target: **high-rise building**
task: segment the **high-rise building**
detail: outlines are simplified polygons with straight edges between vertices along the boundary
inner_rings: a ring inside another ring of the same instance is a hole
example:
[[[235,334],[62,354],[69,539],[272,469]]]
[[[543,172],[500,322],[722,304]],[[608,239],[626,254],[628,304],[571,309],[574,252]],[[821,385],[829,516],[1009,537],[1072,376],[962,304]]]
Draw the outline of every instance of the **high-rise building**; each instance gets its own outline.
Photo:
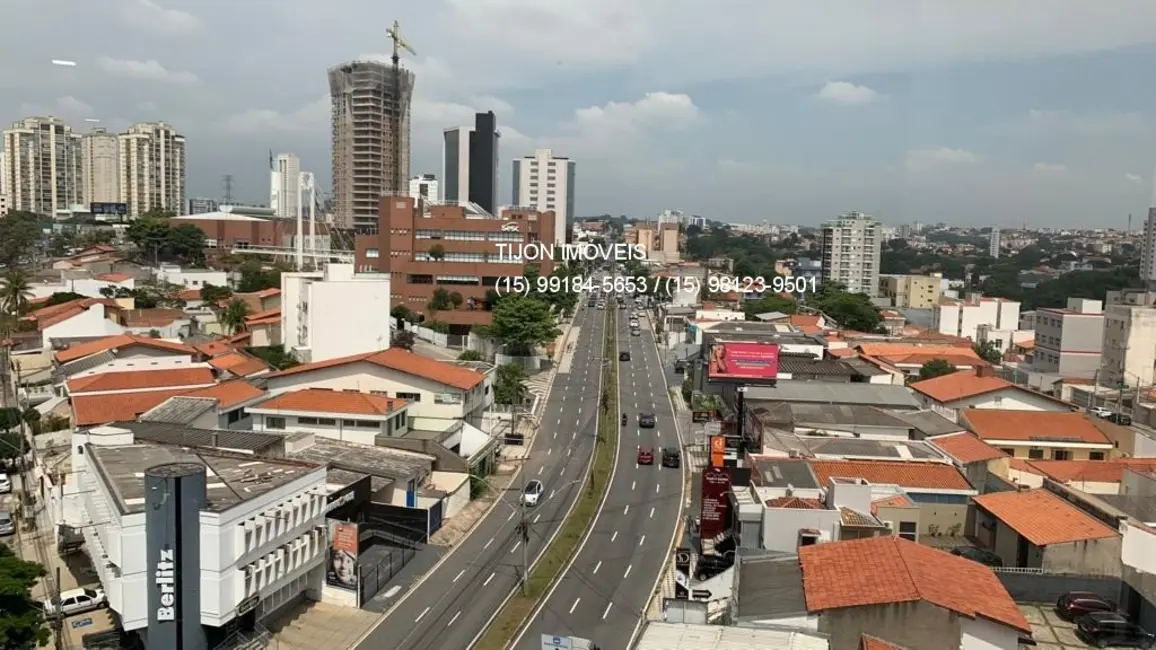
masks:
[[[1140,278],[1148,289],[1152,290],[1156,289],[1156,205],[1150,207],[1144,227],[1141,250],[1141,259],[1139,272]],[[1156,199],[1152,202],[1156,204]]]
[[[366,61],[354,61],[331,68],[328,72],[331,102],[334,215],[337,226],[372,230],[378,226],[378,206],[382,195],[403,195],[406,191],[406,181],[410,176],[410,107],[415,76],[411,71],[400,69],[396,75],[392,65]]]
[[[475,127],[457,127],[445,130],[443,134],[443,170],[444,200],[448,202],[472,202],[493,215],[498,204],[498,158],[500,133],[498,132],[495,113],[491,112],[475,113]]]
[[[275,217],[284,218],[296,218],[299,207],[304,207],[301,203],[301,177],[300,160],[295,154],[280,154],[272,161],[270,199],[269,207],[274,210]]]
[[[82,202],[86,207],[94,203],[115,203],[120,201],[120,191],[119,176],[120,172],[118,135],[96,126],[83,136],[81,141],[82,191]]]
[[[7,210],[28,211],[47,216],[63,211],[80,202],[82,194],[81,136],[57,117],[29,117],[17,122],[3,132],[4,167]]]
[[[427,203],[440,200],[439,193],[439,182],[434,174],[424,174],[410,179],[409,183],[408,196],[415,199],[421,199]]]
[[[863,294],[873,297],[878,294],[882,235],[882,224],[872,216],[853,210],[823,224],[822,231],[821,259],[823,280],[840,283],[850,292]]]
[[[999,227],[992,227],[989,239],[989,255],[994,258],[998,259],[1000,255],[1001,241],[1001,233]]]
[[[553,230],[556,244],[564,243],[569,230],[566,226],[568,220],[574,217],[576,161],[562,157],[555,157],[550,149],[537,149],[533,155],[513,160],[513,205],[532,207],[539,211],[553,211],[556,220]]]
[[[128,213],[131,217],[138,217],[153,209],[159,209],[178,214],[185,206],[185,183],[186,145],[184,136],[178,134],[173,126],[163,122],[135,123],[118,136],[120,173],[120,202],[127,203]]]

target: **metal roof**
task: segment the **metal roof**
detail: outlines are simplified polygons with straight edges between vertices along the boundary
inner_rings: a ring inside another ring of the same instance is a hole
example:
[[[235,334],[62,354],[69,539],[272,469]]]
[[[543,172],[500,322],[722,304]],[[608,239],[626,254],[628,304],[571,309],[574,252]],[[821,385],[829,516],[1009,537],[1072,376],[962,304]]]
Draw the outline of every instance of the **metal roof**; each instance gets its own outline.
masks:
[[[205,413],[216,408],[217,399],[176,396],[168,399],[140,416],[141,420],[147,422],[178,424],[189,424]]]
[[[686,624],[653,621],[647,623],[636,646],[635,650],[829,650],[830,646],[827,639],[816,634],[797,630]]]
[[[864,405],[914,410],[919,410],[919,403],[907,387],[894,385],[859,383],[836,383],[817,381],[782,380],[775,386],[747,386],[746,402],[776,401],[781,402],[822,403]]]
[[[195,447],[235,450],[257,453],[282,445],[284,440],[283,436],[258,432],[237,430],[201,429],[165,422],[118,422],[107,425],[131,431],[136,438],[164,444]]]

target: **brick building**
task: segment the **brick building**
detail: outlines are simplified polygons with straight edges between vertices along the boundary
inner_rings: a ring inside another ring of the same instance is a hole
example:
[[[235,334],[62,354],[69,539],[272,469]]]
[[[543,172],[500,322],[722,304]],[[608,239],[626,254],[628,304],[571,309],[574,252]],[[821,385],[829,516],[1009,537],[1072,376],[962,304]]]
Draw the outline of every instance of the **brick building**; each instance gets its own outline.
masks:
[[[296,219],[266,218],[229,212],[213,212],[211,213],[181,216],[169,219],[170,225],[192,224],[196,226],[205,234],[207,247],[221,249],[241,249],[252,247],[289,248],[293,246],[293,236],[296,231]],[[325,223],[316,223],[315,228],[319,238],[328,236],[330,226]],[[306,220],[303,225],[308,243],[309,224]]]
[[[504,209],[497,218],[462,205],[425,204],[410,197],[388,196],[380,200],[378,233],[358,235],[355,241],[355,260],[357,270],[382,272],[391,274],[392,305],[403,305],[428,318],[427,304],[438,287],[461,295],[465,301],[459,308],[437,311],[436,320],[452,326],[487,324],[491,319],[485,303],[486,293],[498,286],[501,278],[522,275],[524,266],[516,260],[499,256],[498,244],[522,244],[554,241],[554,215],[523,208]],[[546,261],[539,265],[541,276],[553,272],[554,262]]]

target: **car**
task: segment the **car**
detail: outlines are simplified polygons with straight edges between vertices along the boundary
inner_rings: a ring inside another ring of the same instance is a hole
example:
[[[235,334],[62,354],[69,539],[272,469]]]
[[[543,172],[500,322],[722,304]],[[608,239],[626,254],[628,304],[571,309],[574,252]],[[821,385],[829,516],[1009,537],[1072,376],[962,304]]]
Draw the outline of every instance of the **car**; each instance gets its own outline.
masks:
[[[652,413],[640,413],[638,417],[638,425],[642,428],[654,428],[656,425],[656,416]]]
[[[10,512],[5,511],[0,511],[0,536],[9,536],[16,533],[16,526]]]
[[[1002,558],[993,552],[989,550],[971,546],[964,546],[951,549],[951,554],[980,563],[990,567],[998,568],[1003,566]]]
[[[535,479],[527,483],[521,494],[521,501],[524,506],[529,507],[534,507],[539,503],[541,496],[544,491],[544,486],[541,481]]]
[[[677,374],[685,374],[686,364],[684,361],[677,361],[674,366],[674,372]]]
[[[619,361],[630,361],[631,357],[630,352],[624,351],[619,353]]]
[[[628,322],[628,326],[636,329],[640,327],[640,325],[639,321],[635,320],[631,320]]]
[[[98,609],[107,606],[107,599],[103,589],[85,588],[79,588],[61,592],[58,597],[44,601],[42,605],[43,612],[48,616],[69,616]]]
[[[1095,613],[1118,613],[1117,603],[1092,592],[1080,591],[1073,591],[1062,594],[1058,599],[1054,610],[1063,620],[1072,621],[1084,615]]]
[[[10,479],[7,473],[0,472],[0,494],[12,493],[12,484]]]
[[[681,463],[681,453],[677,448],[671,447],[666,447],[662,449],[661,463],[663,467],[672,468],[679,468]]]
[[[1107,612],[1098,612],[1076,618],[1076,636],[1082,641],[1096,648],[1110,647],[1151,648],[1156,644],[1156,636],[1148,632],[1137,624],[1130,622],[1118,614]]]
[[[1109,422],[1124,426],[1132,425],[1132,419],[1130,415],[1119,413],[1113,413],[1106,418]]]
[[[625,303],[620,301],[618,305],[618,308],[621,309],[626,309],[626,307]]]
[[[653,449],[648,446],[639,446],[637,453],[637,465],[652,465],[654,461]]]
[[[1112,415],[1112,410],[1102,407],[1095,407],[1090,410],[1090,413],[1102,418],[1106,418]]]
[[[636,336],[636,337],[640,336],[641,332],[641,330],[637,328],[632,328],[630,332],[631,336]]]

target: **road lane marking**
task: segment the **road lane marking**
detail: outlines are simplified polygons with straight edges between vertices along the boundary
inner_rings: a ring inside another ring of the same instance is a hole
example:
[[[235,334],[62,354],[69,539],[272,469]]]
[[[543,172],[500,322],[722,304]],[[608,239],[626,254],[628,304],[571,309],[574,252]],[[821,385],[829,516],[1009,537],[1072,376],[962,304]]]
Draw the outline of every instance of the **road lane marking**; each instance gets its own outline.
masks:
[[[483,586],[488,586],[488,585],[492,580],[495,577],[496,573],[491,573],[489,577],[484,581]]]
[[[567,451],[567,455],[568,457],[572,455],[572,448],[568,448]]]
[[[490,546],[494,541],[494,538],[490,538],[488,542],[485,545],[483,549],[484,550]]]
[[[451,619],[447,624],[447,627],[451,626],[458,618],[461,613],[460,609]]]
[[[631,489],[633,490],[636,489],[636,482],[634,481],[632,481],[632,485]]]
[[[581,419],[579,418],[575,420],[576,427],[581,425]]]
[[[557,422],[558,425],[562,424],[561,423],[561,418],[559,418]]]
[[[512,512],[511,512],[507,519],[507,521],[509,521],[518,513]]]
[[[632,567],[632,565],[628,565],[624,573],[623,579],[626,579],[629,575],[631,571]]]
[[[569,614],[573,614],[577,606],[581,599],[579,596],[574,602],[569,611]]]
[[[553,434],[553,438],[556,439],[557,435],[557,431],[556,430]]]
[[[649,517],[652,518],[654,517],[655,511],[655,507],[652,507]]]
[[[602,561],[598,561],[592,572],[592,574],[597,574],[598,571],[602,565]]]
[[[608,603],[608,604],[602,616],[602,618],[604,621],[607,617],[609,613],[612,606],[612,603]]]
[[[645,542],[646,536],[644,535],[640,538],[639,542],[639,546],[643,546]]]
[[[553,499],[553,498],[555,494],[555,490],[552,489],[549,495],[547,500]]]
[[[542,475],[542,474],[544,470],[544,466],[540,466],[538,473],[539,476]]]
[[[521,545],[521,541],[519,541],[515,543],[515,545],[511,548],[510,553],[511,553],[515,552],[520,546]]]
[[[627,504],[624,509],[624,515],[629,513],[629,504]]]
[[[456,575],[452,582],[456,582],[457,580],[461,578],[465,571],[465,569],[463,569]]]
[[[548,448],[547,451],[547,456],[552,455],[552,448]]]
[[[660,485],[658,484],[656,484],[656,493],[659,493],[660,491]]]
[[[610,540],[612,542],[614,542],[616,540],[618,533],[617,531],[614,531]]]
[[[415,620],[415,623],[420,622],[421,619],[430,611],[430,607],[426,607],[419,615]]]
[[[537,523],[540,519],[541,518],[541,514],[540,513],[536,515],[533,520],[533,523]]]

